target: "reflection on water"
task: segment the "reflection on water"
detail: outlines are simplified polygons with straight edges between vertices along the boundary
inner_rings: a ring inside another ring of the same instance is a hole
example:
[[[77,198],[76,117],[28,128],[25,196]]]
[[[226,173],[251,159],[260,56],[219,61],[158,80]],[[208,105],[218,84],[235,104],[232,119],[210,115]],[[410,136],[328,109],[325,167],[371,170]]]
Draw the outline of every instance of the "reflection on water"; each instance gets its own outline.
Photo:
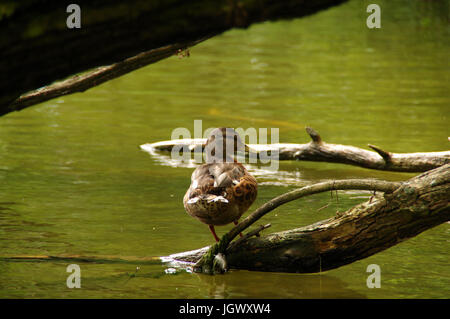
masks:
[[[305,185],[300,176],[300,172],[284,171],[271,169],[271,167],[262,165],[258,166],[255,164],[245,164],[246,167],[253,176],[258,179],[260,185],[297,185],[295,186]],[[170,152],[159,152],[150,147],[147,147],[148,144],[144,145],[141,145],[141,148],[149,153],[154,161],[160,165],[174,167],[194,168],[199,165],[194,158],[187,160],[178,159],[172,157]],[[239,162],[244,163],[246,162],[240,160],[238,159]],[[262,181],[267,179],[267,182]]]
[[[62,255],[163,256],[207,246],[212,243],[208,228],[186,214],[181,203],[193,169],[193,165],[160,165],[168,160],[152,156],[139,149],[139,145],[169,139],[174,128],[184,127],[192,131],[194,120],[201,119],[205,127],[279,128],[282,143],[307,143],[311,140],[304,131],[305,125],[315,128],[327,142],[367,148],[368,142],[395,153],[448,150],[450,99],[448,93],[448,1],[377,1],[382,9],[382,29],[370,31],[365,25],[367,1],[355,1],[297,20],[262,23],[245,30],[232,30],[192,48],[190,58],[169,58],[80,94],[63,97],[0,118],[0,255]],[[60,262],[0,262],[0,297],[107,298],[220,298],[261,297],[284,298],[348,297],[365,298],[445,298],[450,296],[449,241],[450,224],[445,223],[414,238],[368,258],[323,274],[306,275],[233,271],[223,276],[210,277],[181,271],[166,273],[167,265],[137,265],[82,263],[82,289],[70,290],[65,285],[67,264]],[[413,174],[374,171],[340,164],[280,161],[278,172],[269,172],[259,164],[248,166],[260,184],[258,197],[249,212],[275,196],[303,185],[330,179],[373,178],[397,181],[410,178]],[[327,192],[283,205],[260,221],[273,224],[268,233],[304,226],[332,216],[368,198],[368,192],[339,192],[339,202]],[[382,273],[381,289],[368,289],[366,267],[372,263],[380,265]],[[231,226],[217,227],[218,235],[224,234]]]
[[[325,274],[278,274],[275,276],[269,276],[265,273],[261,272],[233,271],[230,275],[224,276],[199,276],[201,284],[208,293],[208,298],[364,298],[364,295],[348,288],[346,284],[338,278]]]

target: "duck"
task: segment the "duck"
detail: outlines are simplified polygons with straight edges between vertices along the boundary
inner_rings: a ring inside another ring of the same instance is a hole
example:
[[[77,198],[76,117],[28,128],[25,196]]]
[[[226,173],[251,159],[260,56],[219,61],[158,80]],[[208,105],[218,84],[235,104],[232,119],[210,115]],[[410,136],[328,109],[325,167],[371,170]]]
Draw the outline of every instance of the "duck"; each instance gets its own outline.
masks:
[[[231,128],[222,127],[212,130],[208,137],[204,148],[206,163],[199,166],[194,170],[191,176],[191,183],[183,199],[184,208],[189,215],[207,225],[217,243],[219,239],[215,231],[215,226],[220,226],[233,223],[237,225],[241,216],[246,212],[256,199],[257,195],[257,181],[248,171],[243,165],[236,160],[234,155],[239,151],[250,151],[251,149],[241,141],[240,137],[236,131]]]

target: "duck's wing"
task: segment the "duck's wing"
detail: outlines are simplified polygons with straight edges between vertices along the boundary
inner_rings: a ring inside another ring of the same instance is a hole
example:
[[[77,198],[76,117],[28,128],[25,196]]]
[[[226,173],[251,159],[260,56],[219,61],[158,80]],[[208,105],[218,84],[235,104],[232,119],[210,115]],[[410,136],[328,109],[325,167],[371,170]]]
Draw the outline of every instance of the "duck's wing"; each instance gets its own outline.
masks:
[[[191,179],[191,184],[186,195],[187,199],[193,199],[197,197],[200,199],[214,200],[215,201],[220,200],[229,194],[232,193],[240,197],[242,193],[247,193],[247,191],[256,194],[257,183],[253,176],[250,175],[242,164],[238,163],[215,163],[211,164],[205,164],[198,167],[193,173]]]
[[[213,166],[210,167],[210,172],[214,179],[214,186],[221,191],[220,195],[224,196],[228,201],[232,201],[238,205],[241,212],[245,212],[249,208],[256,198],[257,194],[257,180],[250,174],[248,172],[242,164],[238,163],[230,163],[225,165]]]
[[[211,175],[209,171],[209,165],[202,165],[197,167],[192,174],[191,179],[191,183],[186,195],[188,199],[190,199],[203,194],[207,194],[211,192],[214,188],[214,176]]]
[[[205,164],[198,167],[194,171],[191,177],[191,184],[186,194],[185,199],[190,201],[190,203],[194,202],[200,199],[211,201],[222,201],[226,194],[225,190],[231,186],[239,184],[241,177],[245,175],[245,168],[241,165],[237,165],[234,163],[215,163],[211,164]]]
[[[193,173],[191,179],[191,184],[183,200],[186,211],[191,215],[210,225],[224,225],[239,219],[242,214],[251,206],[257,195],[257,183],[255,178],[248,173],[243,165],[239,163],[215,163],[200,165]]]
[[[243,165],[236,163],[219,163],[221,164],[211,165],[209,168],[210,175],[214,177],[214,186],[221,189],[231,187],[235,185],[239,184],[241,178],[246,174],[246,170]]]

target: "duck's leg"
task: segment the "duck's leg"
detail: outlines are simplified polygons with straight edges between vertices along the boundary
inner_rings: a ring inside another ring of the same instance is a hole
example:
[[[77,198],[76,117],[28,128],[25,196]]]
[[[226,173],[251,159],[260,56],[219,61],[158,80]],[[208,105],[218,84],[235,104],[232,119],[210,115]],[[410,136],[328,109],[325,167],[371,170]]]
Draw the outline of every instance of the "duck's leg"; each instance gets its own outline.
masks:
[[[219,239],[215,232],[215,229],[213,225],[209,225],[209,228],[214,237],[217,243],[218,241],[219,243]]]
[[[236,220],[233,222],[235,226],[236,225],[238,224],[238,220]],[[243,234],[242,233],[238,234],[241,236],[239,237],[243,237]]]

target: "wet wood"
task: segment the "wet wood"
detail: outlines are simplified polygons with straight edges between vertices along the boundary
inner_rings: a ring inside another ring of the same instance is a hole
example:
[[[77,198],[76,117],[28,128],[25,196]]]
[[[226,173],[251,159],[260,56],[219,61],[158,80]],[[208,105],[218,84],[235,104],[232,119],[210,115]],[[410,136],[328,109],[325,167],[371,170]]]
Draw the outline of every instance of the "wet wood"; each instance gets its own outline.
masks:
[[[313,141],[303,144],[284,143],[282,144],[249,144],[249,146],[258,153],[267,152],[278,152],[279,156],[279,160],[290,160],[313,161],[339,163],[353,165],[371,169],[402,172],[423,172],[450,163],[450,151],[434,152],[408,153],[391,153],[369,143],[369,147],[375,151],[371,151],[356,147],[347,145],[326,143],[314,129],[307,127],[306,131]],[[157,151],[171,151],[174,146],[181,148],[190,149],[194,152],[202,151],[207,139],[178,139],[180,140],[165,141],[149,144],[140,145],[142,149],[150,152]]]
[[[220,242],[207,249],[203,249],[169,256],[165,259],[181,262],[196,262],[197,271],[212,273],[213,265],[205,263],[205,257],[209,254],[215,255],[219,253],[225,254],[229,268],[261,271],[306,273],[323,271],[339,267],[370,256],[393,246],[426,230],[450,220],[450,163],[436,169],[426,172],[403,183],[392,192],[381,194],[334,217],[308,226],[249,239],[227,250],[230,239],[245,228],[245,220],[223,237]],[[246,220],[259,211],[268,210],[267,203],[252,214]],[[302,192],[298,190],[297,195]]]

